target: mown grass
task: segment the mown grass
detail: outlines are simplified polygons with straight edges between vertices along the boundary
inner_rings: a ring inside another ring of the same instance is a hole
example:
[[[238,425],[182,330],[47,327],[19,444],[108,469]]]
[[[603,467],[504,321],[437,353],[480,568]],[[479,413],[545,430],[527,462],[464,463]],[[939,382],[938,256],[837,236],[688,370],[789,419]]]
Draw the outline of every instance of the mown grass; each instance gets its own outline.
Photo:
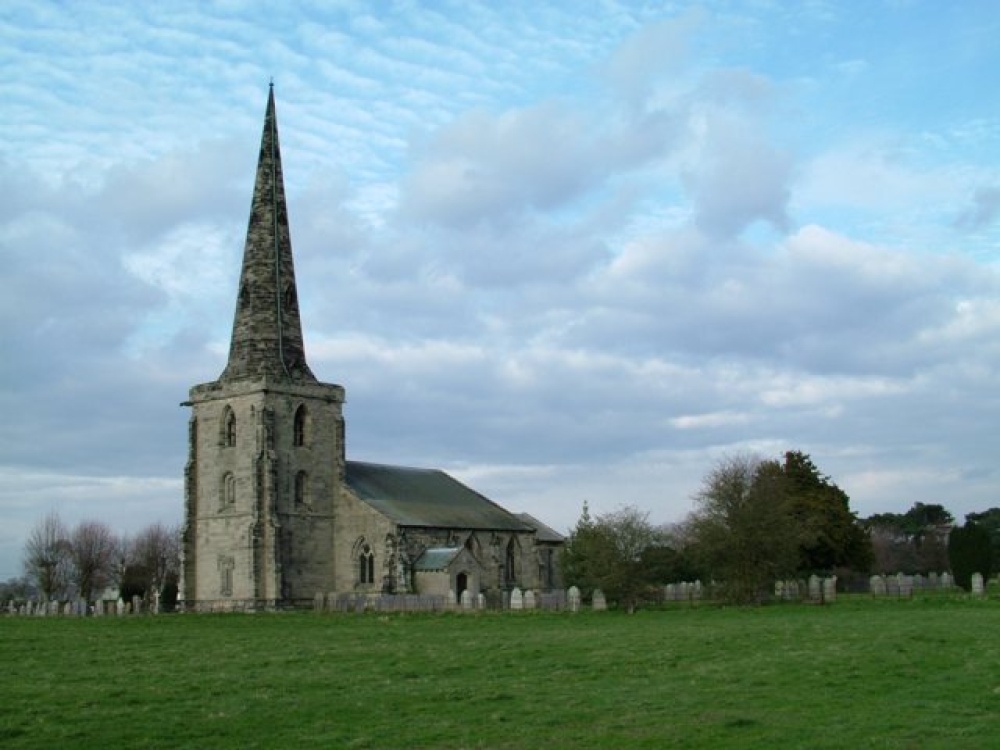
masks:
[[[908,601],[842,601],[827,607],[795,605],[747,609],[684,607],[629,616],[620,613],[395,616],[282,614],[69,619],[2,618],[0,656],[4,670],[0,692],[0,747],[465,748],[730,747],[751,748],[980,748],[996,746],[1000,725],[1000,601],[940,598]]]

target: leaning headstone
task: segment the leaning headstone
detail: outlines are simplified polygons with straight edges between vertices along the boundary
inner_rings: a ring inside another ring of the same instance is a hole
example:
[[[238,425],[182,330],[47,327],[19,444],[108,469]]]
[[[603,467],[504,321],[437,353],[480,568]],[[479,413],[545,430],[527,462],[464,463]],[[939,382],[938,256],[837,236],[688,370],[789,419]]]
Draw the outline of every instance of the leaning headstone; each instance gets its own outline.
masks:
[[[569,612],[577,612],[580,610],[581,598],[581,594],[579,589],[576,585],[569,587],[567,594]]]
[[[971,583],[971,590],[973,595],[980,596],[984,594],[984,579],[982,574],[978,572],[972,574]]]
[[[605,611],[607,608],[607,604],[605,596],[601,589],[594,589],[592,596],[592,607],[594,611]]]
[[[869,583],[871,596],[884,596],[886,593],[886,580],[880,575],[871,575]]]
[[[532,610],[536,608],[536,595],[533,589],[528,589],[524,594],[524,608],[527,610]]]
[[[524,607],[523,594],[520,588],[514,587],[511,592],[510,606],[511,610],[522,610]]]

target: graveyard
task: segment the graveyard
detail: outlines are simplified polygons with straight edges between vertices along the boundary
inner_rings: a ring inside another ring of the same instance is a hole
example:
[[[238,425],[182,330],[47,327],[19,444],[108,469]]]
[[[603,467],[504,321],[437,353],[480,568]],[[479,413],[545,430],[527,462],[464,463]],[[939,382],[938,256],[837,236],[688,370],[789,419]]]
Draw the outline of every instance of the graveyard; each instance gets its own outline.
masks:
[[[642,747],[978,748],[992,745],[1000,728],[1000,601],[993,590],[977,597],[954,591],[922,593],[908,597],[841,595],[833,604],[782,603],[743,609],[695,601],[671,602],[630,615],[617,611],[457,611],[411,614],[317,612],[109,617],[1,617],[0,644],[5,669],[0,698],[0,743],[6,748],[115,746],[155,748],[191,747],[508,748],[543,746],[575,748]]]

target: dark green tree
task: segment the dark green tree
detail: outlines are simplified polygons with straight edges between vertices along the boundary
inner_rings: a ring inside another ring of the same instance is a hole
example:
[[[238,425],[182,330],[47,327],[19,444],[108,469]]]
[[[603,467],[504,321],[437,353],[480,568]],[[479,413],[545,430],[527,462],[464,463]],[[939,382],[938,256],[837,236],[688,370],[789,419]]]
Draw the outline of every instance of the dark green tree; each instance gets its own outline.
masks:
[[[984,529],[989,533],[991,539],[992,555],[992,566],[991,573],[995,573],[1000,572],[1000,508],[994,507],[982,512],[967,513],[965,517],[967,523],[971,522],[975,523]]]
[[[798,570],[803,573],[827,572],[840,567],[862,572],[870,570],[873,559],[871,541],[865,528],[850,508],[848,495],[829,478],[821,473],[808,455],[800,451],[788,451],[782,469],[790,484],[791,512],[797,523],[802,537],[799,548]]]
[[[977,572],[987,576],[992,567],[992,541],[988,531],[974,522],[968,522],[964,526],[952,529],[948,542],[948,550],[951,567],[957,585],[967,590],[971,590],[971,579],[973,574]]]
[[[724,599],[739,604],[751,604],[763,601],[775,580],[795,572],[801,539],[798,526],[792,514],[791,484],[778,461],[762,461],[753,456],[726,457],[708,474],[696,499],[697,507],[685,525],[694,551],[704,569],[720,584]]]
[[[580,519],[568,537],[563,554],[563,569],[567,582],[588,593],[599,587],[610,601],[616,602],[631,614],[648,594],[651,586],[655,583],[656,567],[649,564],[649,554],[662,543],[662,534],[648,521],[648,514],[630,506],[591,519],[586,502]]]

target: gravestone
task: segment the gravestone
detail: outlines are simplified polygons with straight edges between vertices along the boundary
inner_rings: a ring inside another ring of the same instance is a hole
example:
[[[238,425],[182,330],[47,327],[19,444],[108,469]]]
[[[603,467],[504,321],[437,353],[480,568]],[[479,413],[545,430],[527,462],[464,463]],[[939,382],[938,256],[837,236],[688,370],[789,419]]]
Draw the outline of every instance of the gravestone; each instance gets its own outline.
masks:
[[[516,587],[511,591],[510,610],[522,610],[524,606],[523,594],[520,588]]]
[[[872,575],[869,582],[870,588],[870,593],[874,596],[884,596],[886,593],[886,580],[880,575]]]
[[[8,614],[12,615],[16,613],[16,607],[13,600],[9,600],[8,605]]]
[[[823,579],[823,600],[827,603],[832,603],[836,601],[836,588],[837,576],[832,576],[827,578]]]
[[[601,589],[594,589],[592,596],[592,607],[594,611],[604,611],[607,609],[607,605],[605,595]]]
[[[947,571],[941,574],[941,584],[940,582],[941,588],[948,589],[954,586],[954,581],[953,576]]]
[[[117,616],[124,616],[126,607],[125,603],[121,597],[119,597],[116,603],[116,612]]]
[[[928,574],[927,583],[929,588],[935,589],[939,588],[940,584],[940,579],[938,573],[932,572]]]
[[[774,598],[778,600],[784,600],[784,590],[785,588],[784,581],[779,580],[774,583]]]
[[[664,597],[666,601],[676,601],[677,597],[676,584],[671,583],[664,586]]]
[[[821,580],[817,575],[813,574],[808,580],[808,596],[811,601],[820,601],[822,595]]]
[[[141,606],[142,602],[141,598],[137,595],[132,595],[132,603],[131,612],[134,614],[139,614],[141,611]]]
[[[581,594],[579,588],[574,585],[569,588],[567,596],[568,598],[568,607],[570,612],[577,612],[580,610],[581,598]]]
[[[984,579],[982,574],[978,572],[972,574],[971,585],[972,595],[981,596],[984,592]]]
[[[922,590],[925,588],[926,582],[924,578],[921,574],[916,574],[912,577],[913,581],[913,588],[916,590]]]
[[[702,584],[699,578],[692,585],[692,599],[699,600],[702,598]]]
[[[524,594],[524,608],[528,610],[532,610],[536,608],[536,595],[533,589],[528,589]]]
[[[483,592],[479,592],[476,596],[476,606],[478,610],[485,610],[486,606],[486,597]]]
[[[470,589],[464,589],[461,594],[461,605],[462,609],[468,610],[473,608],[473,597],[472,593]]]
[[[912,596],[913,588],[913,581],[912,576],[905,575],[900,572],[897,576],[899,595],[902,598],[909,598]]]
[[[325,603],[325,598],[323,592],[317,592],[314,596],[314,600],[313,605],[314,612],[320,613],[324,611]]]

